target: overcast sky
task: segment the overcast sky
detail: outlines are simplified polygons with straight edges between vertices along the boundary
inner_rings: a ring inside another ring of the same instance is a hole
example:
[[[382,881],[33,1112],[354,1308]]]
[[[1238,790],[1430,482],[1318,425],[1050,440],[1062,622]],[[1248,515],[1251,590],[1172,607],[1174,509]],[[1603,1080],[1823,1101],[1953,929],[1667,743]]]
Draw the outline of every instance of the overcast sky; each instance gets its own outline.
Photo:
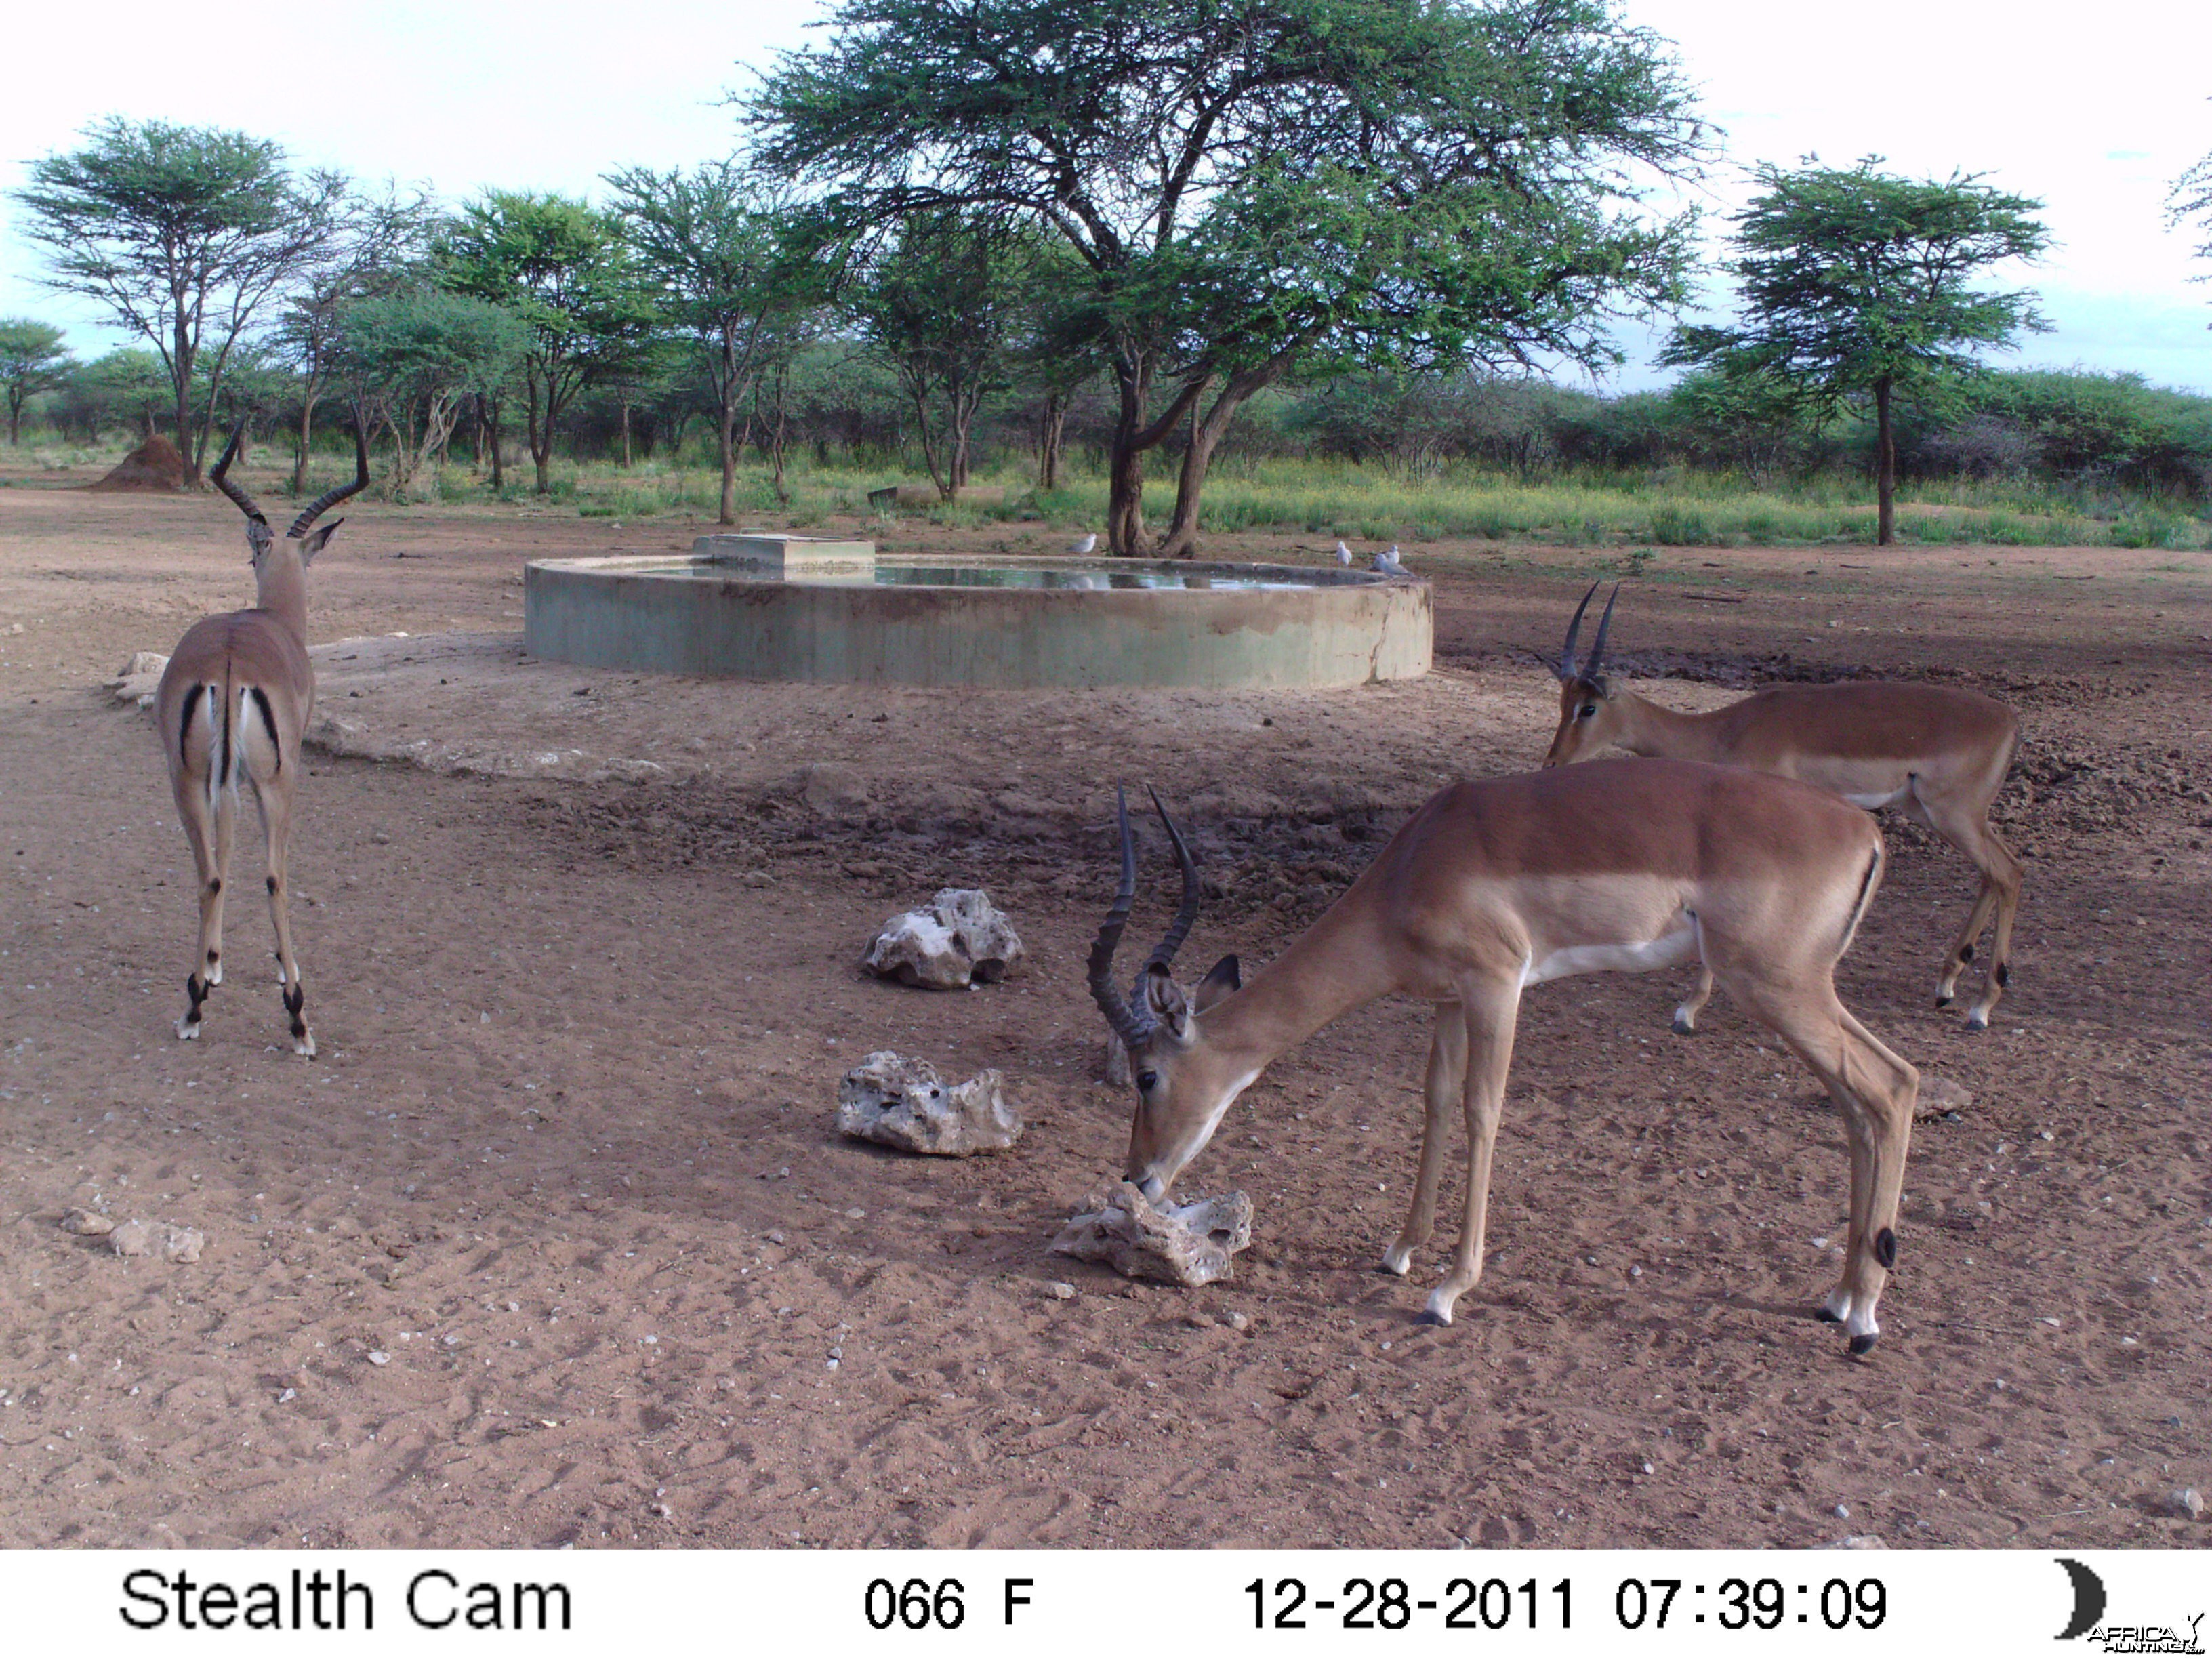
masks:
[[[1730,158],[1697,195],[1715,232],[1745,196],[1741,173],[1754,161],[1845,163],[1872,151],[1914,177],[1984,173],[1992,185],[2041,199],[2057,245],[2044,261],[2004,278],[2038,289],[2055,328],[2003,362],[2139,372],[2155,382],[2212,391],[2212,284],[2190,281],[2212,266],[2188,257],[2195,238],[2165,228],[2160,209],[2171,180],[2212,148],[2212,7],[2203,0],[2112,0],[2093,7],[1990,6],[1985,0],[1868,0],[1831,9],[1757,0],[1627,0],[1627,15],[1675,43]],[[28,165],[107,113],[234,128],[280,141],[297,161],[428,184],[451,199],[489,185],[596,192],[600,173],[632,162],[668,167],[728,153],[737,132],[723,95],[777,49],[803,42],[812,0],[653,0],[632,15],[546,0],[402,1],[360,9],[303,5],[297,0],[234,0],[193,13],[141,0],[112,0],[88,13],[44,4],[15,16],[7,40],[18,70],[0,101],[0,190],[21,185]],[[80,351],[103,350],[117,338],[37,283],[37,256],[14,231],[14,204],[0,200],[0,315],[36,314],[67,326]],[[1616,386],[1657,384],[1650,331],[1628,328],[1619,337],[1631,357]]]

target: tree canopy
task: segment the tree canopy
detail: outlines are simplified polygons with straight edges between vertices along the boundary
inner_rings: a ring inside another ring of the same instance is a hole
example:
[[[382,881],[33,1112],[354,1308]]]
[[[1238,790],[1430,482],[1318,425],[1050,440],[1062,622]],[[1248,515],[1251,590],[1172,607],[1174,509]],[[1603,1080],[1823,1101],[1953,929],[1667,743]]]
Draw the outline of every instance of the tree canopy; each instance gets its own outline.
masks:
[[[714,397],[721,461],[720,523],[733,524],[738,417],[765,374],[789,352],[797,319],[826,298],[825,276],[814,259],[804,219],[783,193],[726,161],[664,174],[638,167],[606,176],[616,195],[611,205],[638,261],[640,275],[664,324],[691,342]]]
[[[0,318],[0,393],[4,393],[8,410],[9,444],[13,446],[20,442],[20,419],[22,408],[30,398],[63,385],[76,363],[58,329],[28,318]]]
[[[745,107],[762,164],[822,191],[827,212],[854,227],[945,210],[991,209],[1048,228],[1079,253],[1118,392],[1109,530],[1117,552],[1143,544],[1143,458],[1195,411],[1168,551],[1189,550],[1208,457],[1242,404],[1305,357],[1365,364],[1521,361],[1539,354],[1595,363],[1613,359],[1601,325],[1608,309],[1668,301],[1680,293],[1686,224],[1652,221],[1638,208],[1638,174],[1686,168],[1703,154],[1686,87],[1661,41],[1623,22],[1603,0],[981,0],[949,9],[929,0],[845,0],[824,46],[788,54]]]
[[[230,354],[259,311],[314,258],[347,185],[342,176],[323,171],[293,176],[280,145],[239,132],[111,117],[86,131],[83,148],[33,162],[30,185],[14,193],[25,213],[21,233],[50,255],[49,288],[92,300],[157,351],[170,379],[179,446],[196,479],[206,446],[209,420]],[[196,377],[204,394],[199,409],[191,407]]]
[[[442,237],[436,256],[446,287],[507,308],[528,327],[531,341],[523,358],[528,439],[540,495],[547,492],[554,433],[563,412],[581,390],[624,369],[647,342],[653,316],[614,216],[560,194],[493,191],[465,207]]]
[[[2038,256],[2049,235],[2034,216],[2042,203],[1984,186],[1975,175],[1917,182],[1879,172],[1881,156],[1868,156],[1849,169],[1811,166],[1791,173],[1762,163],[1754,174],[1761,191],[1734,220],[1735,257],[1724,266],[1740,284],[1741,325],[1734,328],[1693,326],[1677,330],[1661,361],[1674,365],[1710,365],[1733,379],[1790,391],[1828,410],[1850,398],[1871,396],[1877,416],[1878,543],[1894,540],[1894,395],[1936,395],[1977,367],[1982,350],[2008,345],[2021,331],[2043,328],[2030,292],[1983,289],[1972,285],[1991,265]]]

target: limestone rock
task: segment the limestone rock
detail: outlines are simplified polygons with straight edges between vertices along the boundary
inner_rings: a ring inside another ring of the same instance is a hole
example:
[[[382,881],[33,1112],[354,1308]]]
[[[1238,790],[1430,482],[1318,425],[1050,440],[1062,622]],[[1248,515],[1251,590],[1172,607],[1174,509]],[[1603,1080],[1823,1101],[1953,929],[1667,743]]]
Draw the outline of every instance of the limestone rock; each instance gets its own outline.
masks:
[[[842,821],[866,818],[871,805],[871,794],[867,781],[854,767],[828,762],[811,764],[801,772],[798,793],[805,805],[819,815]]]
[[[1236,1191],[1183,1205],[1154,1206],[1134,1184],[1121,1182],[1098,1208],[1074,1216],[1053,1242],[1051,1250],[1082,1260],[1104,1261],[1126,1277],[1194,1288],[1230,1275],[1232,1257],[1250,1243],[1253,1206],[1246,1193]]]
[[[104,683],[118,702],[150,707],[168,661],[167,655],[149,651],[134,652],[115,675]]]
[[[842,1133],[920,1154],[961,1158],[1008,1149],[1015,1144],[1024,1128],[1018,1114],[1002,1096],[1003,1077],[996,1069],[986,1070],[965,1083],[947,1086],[927,1061],[906,1060],[889,1050],[872,1053],[843,1079],[839,1086],[837,1126]]]
[[[148,1257],[158,1253],[167,1261],[184,1263],[198,1262],[206,1239],[198,1230],[141,1219],[135,1219],[112,1227],[108,1233],[111,1247],[118,1256],[128,1258]]]
[[[1972,1092],[1953,1080],[1923,1070],[1920,1073],[1915,1116],[1920,1119],[1940,1117],[1949,1112],[1964,1110],[1972,1106],[1974,1097]]]
[[[58,1224],[62,1230],[74,1235],[87,1237],[98,1237],[110,1234],[114,1231],[116,1223],[110,1217],[80,1207],[72,1207],[63,1214]]]
[[[923,988],[956,989],[1000,981],[1018,969],[1025,951],[1015,930],[982,890],[949,889],[939,891],[927,909],[912,910],[890,918],[867,951],[863,965],[879,976]]]

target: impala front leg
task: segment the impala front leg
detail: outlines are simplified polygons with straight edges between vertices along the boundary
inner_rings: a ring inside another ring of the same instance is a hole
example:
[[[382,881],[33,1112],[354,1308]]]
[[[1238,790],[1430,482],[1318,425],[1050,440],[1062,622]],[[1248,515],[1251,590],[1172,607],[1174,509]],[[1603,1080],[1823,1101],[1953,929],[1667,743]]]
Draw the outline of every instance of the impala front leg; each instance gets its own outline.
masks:
[[[1464,1224],[1450,1273],[1430,1295],[1420,1322],[1439,1325],[1450,1324],[1456,1300],[1480,1279],[1486,1227],[1486,1206],[1496,1133],[1499,1123],[1516,1021],[1521,983],[1517,972],[1511,979],[1487,986],[1463,1000],[1467,1061],[1462,1091],[1469,1145]]]
[[[1402,1278],[1408,1273],[1413,1252],[1427,1243],[1432,1235],[1437,1197],[1450,1115],[1461,1103],[1467,1062],[1467,1029],[1463,1013],[1458,1004],[1437,1004],[1437,1020],[1425,1077],[1424,1126],[1418,1173],[1411,1207],[1402,1232],[1383,1257],[1382,1271]]]

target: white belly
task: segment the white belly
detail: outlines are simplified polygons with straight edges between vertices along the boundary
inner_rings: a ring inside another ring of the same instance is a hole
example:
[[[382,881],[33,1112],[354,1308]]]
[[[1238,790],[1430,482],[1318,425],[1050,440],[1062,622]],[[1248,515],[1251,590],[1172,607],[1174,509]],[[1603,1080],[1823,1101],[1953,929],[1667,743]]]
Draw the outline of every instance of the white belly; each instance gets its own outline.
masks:
[[[1522,983],[1524,987],[1571,975],[1604,971],[1642,972],[1673,966],[1690,959],[1698,951],[1696,924],[1685,915],[1680,927],[1654,939],[1636,943],[1588,945],[1564,948],[1531,960],[1524,969]]]
[[[1842,798],[1855,806],[1870,811],[1904,804],[1911,794],[1912,787],[1909,781],[1905,785],[1887,793],[1845,793]]]

